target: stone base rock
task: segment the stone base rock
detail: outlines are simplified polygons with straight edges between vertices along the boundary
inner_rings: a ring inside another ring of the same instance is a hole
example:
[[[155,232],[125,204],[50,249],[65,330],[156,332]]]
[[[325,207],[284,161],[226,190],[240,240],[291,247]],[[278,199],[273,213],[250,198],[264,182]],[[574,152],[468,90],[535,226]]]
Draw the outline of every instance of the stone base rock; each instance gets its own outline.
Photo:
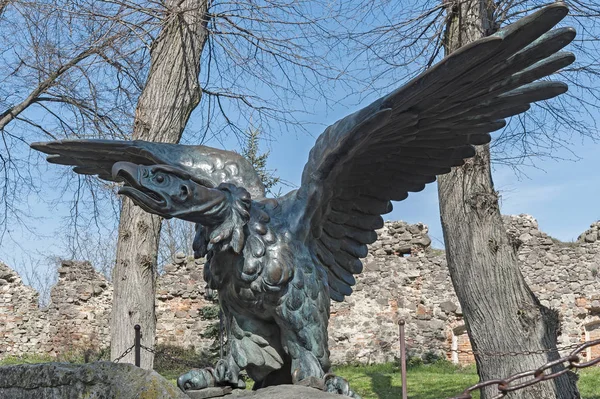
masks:
[[[232,395],[225,396],[224,398],[233,397],[231,398],[274,399],[344,399],[348,399],[348,397],[336,394],[328,393],[312,387],[296,385],[280,385],[260,389],[255,391],[234,390]]]
[[[189,390],[185,393],[192,399],[204,399],[222,397],[229,394],[233,391],[232,387],[211,387],[198,390]]]
[[[0,399],[77,399],[82,398],[105,399],[188,399],[190,398],[159,374],[154,371],[143,370],[130,364],[117,364],[109,362],[98,362],[80,365],[65,363],[52,363],[34,364],[0,367]]]

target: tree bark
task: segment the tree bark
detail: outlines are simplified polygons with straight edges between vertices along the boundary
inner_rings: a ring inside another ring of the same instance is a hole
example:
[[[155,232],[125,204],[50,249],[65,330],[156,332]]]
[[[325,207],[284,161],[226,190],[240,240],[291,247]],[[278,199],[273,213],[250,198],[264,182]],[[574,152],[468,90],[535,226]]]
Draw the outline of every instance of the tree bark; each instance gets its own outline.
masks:
[[[516,248],[511,244],[501,217],[497,193],[494,189],[491,175],[489,146],[478,146],[475,158],[470,159],[461,167],[454,168],[450,174],[438,177],[438,187],[442,225],[446,247],[446,253],[449,270],[455,290],[462,307],[468,334],[474,351],[491,352],[517,352],[555,349],[560,327],[558,312],[542,306],[524,280],[517,261]],[[446,54],[495,30],[491,19],[493,3],[488,0],[467,0],[456,3],[449,18],[446,33]],[[475,355],[480,381],[506,377],[519,372],[535,369],[549,361],[559,358],[556,350],[545,354],[506,356]],[[554,380],[510,393],[507,397],[513,399],[579,398],[575,375],[570,372]],[[482,399],[490,398],[499,392],[495,385],[482,390]]]
[[[179,141],[191,113],[201,99],[201,90],[198,78],[200,67],[200,58],[208,34],[207,29],[209,0],[171,0],[166,2],[167,12],[162,29],[151,48],[151,64],[148,78],[137,105],[132,138],[150,141],[175,143]],[[162,218],[148,214],[125,197],[121,211],[116,263],[113,274],[114,290],[111,320],[111,358],[115,359],[133,344],[134,326],[139,323],[142,333],[141,343],[147,347],[154,348],[156,327],[155,304],[155,282],[158,248]],[[152,369],[154,355],[142,349],[141,356],[141,368]],[[133,352],[121,360],[133,364]]]

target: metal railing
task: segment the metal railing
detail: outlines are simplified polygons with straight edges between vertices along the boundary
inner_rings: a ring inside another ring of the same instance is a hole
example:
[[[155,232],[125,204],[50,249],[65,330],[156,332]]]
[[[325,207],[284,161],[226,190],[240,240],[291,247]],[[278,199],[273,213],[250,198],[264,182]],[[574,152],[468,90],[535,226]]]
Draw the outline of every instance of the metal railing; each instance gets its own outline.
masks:
[[[464,390],[463,393],[450,399],[473,399],[471,393],[489,386],[497,386],[499,393],[491,399],[497,399],[505,397],[507,393],[531,386],[540,382],[554,379],[574,369],[580,369],[600,364],[600,356],[583,362],[580,356],[583,351],[589,348],[600,345],[600,339],[577,344],[572,344],[553,348],[538,350],[514,351],[503,352],[495,351],[478,351],[439,347],[433,350],[442,350],[446,352],[452,352],[491,357],[513,356],[541,354],[573,349],[571,353],[559,359],[548,362],[538,368],[528,371],[517,373],[503,379],[496,379],[480,382]],[[407,399],[406,380],[406,361],[405,320],[398,320],[399,334],[402,387],[402,399]],[[559,371],[551,372],[556,366],[563,366]]]
[[[459,395],[448,399],[473,399],[472,392],[491,386],[496,386],[500,393],[491,399],[501,399],[511,392],[529,387],[538,383],[554,379],[572,370],[578,370],[600,364],[600,356],[582,362],[581,353],[589,348],[600,345],[600,339],[574,344],[548,349],[528,351],[510,351],[506,352],[465,350],[442,348],[435,348],[440,350],[453,351],[483,356],[509,356],[541,354],[569,349],[575,349],[567,355],[559,359],[548,362],[535,369],[518,373],[502,379],[496,379],[480,382],[466,389]],[[193,367],[197,367],[197,365],[185,360],[161,352],[141,344],[141,329],[139,325],[135,325],[134,344],[128,348],[112,362],[117,363],[133,350],[134,351],[135,365],[139,367],[142,349],[154,354],[163,356],[171,360]],[[406,357],[405,320],[398,321],[399,329],[400,359],[401,367],[402,399],[407,399],[407,376]],[[563,366],[560,370],[554,371],[558,366]],[[222,336],[221,338],[221,354],[222,358]]]
[[[140,325],[134,325],[134,343],[123,352],[123,353],[113,360],[114,363],[118,363],[126,356],[133,351],[134,353],[134,365],[140,368],[141,362],[141,351],[144,350],[155,355],[155,358],[163,358],[181,365],[193,368],[197,368],[205,366],[205,365],[175,356],[171,355],[168,350],[161,348],[163,349],[152,348],[141,344],[141,340],[142,334]],[[222,326],[219,335],[219,350],[220,358],[223,359],[223,341]]]
[[[503,379],[494,379],[478,383],[466,389],[462,394],[450,399],[472,399],[471,392],[495,385],[500,393],[491,399],[503,398],[510,392],[522,389],[536,384],[540,382],[554,379],[574,369],[577,370],[592,366],[596,364],[600,364],[600,356],[582,363],[580,353],[586,349],[600,344],[600,339],[586,342],[580,345],[568,355],[559,359],[548,362],[536,369],[518,373]],[[552,369],[561,365],[564,367],[560,370],[552,373]],[[549,369],[550,373],[546,373]]]

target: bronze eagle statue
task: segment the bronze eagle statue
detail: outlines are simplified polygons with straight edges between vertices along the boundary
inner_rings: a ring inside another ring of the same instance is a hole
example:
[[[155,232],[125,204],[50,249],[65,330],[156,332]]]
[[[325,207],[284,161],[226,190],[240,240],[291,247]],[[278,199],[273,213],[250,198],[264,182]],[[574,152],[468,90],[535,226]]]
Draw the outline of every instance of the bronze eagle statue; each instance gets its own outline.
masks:
[[[138,141],[70,140],[31,144],[33,148],[48,154],[48,162],[75,166],[73,171],[125,183],[119,192],[147,211],[169,219],[173,217],[196,223],[195,257],[207,257],[203,275],[210,288],[217,290],[225,318],[228,348],[226,357],[218,362],[215,369],[193,370],[180,377],[177,384],[184,390],[215,385],[241,386],[240,371],[245,369],[257,387],[295,382],[314,377],[322,380],[326,390],[358,398],[343,379],[331,375],[327,331],[331,299],[342,302],[351,292],[369,245],[377,239],[376,229],[383,227],[382,215],[391,211],[391,202],[406,199],[409,192],[417,192],[476,153],[473,146],[491,142],[490,133],[506,126],[504,119],[527,111],[533,102],[550,99],[567,91],[566,84],[543,79],[574,62],[573,53],[559,51],[575,38],[574,28],[554,28],[569,12],[564,5],[557,3],[542,9],[493,34],[461,48],[398,89],[328,127],[316,141],[302,174],[301,187],[280,198],[266,198],[261,180],[248,161],[236,153],[202,146],[191,146]]]

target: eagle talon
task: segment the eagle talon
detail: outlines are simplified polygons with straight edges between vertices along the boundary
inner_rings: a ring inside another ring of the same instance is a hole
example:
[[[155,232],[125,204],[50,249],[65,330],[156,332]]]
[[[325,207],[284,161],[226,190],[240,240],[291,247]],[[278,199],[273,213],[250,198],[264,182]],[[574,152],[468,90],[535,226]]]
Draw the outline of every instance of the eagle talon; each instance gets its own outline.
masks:
[[[203,369],[193,369],[182,375],[177,379],[177,386],[184,392],[188,390],[197,389],[202,389],[216,386],[216,380],[213,374],[212,369],[208,368]]]
[[[349,384],[348,381],[331,373],[327,373],[321,379],[313,376],[300,380],[297,379],[298,371],[296,369],[292,376],[293,384],[296,385],[306,386],[318,389],[326,392],[339,394],[342,395],[357,399],[361,399],[361,397],[349,388]]]
[[[245,389],[246,383],[241,379],[232,377],[232,374],[225,361],[221,360],[217,364],[214,369],[209,367],[202,369],[193,369],[182,375],[177,379],[177,386],[183,391],[194,390],[198,390],[211,387],[222,387],[231,386],[232,388]]]
[[[334,393],[357,399],[361,399],[361,397],[352,390],[350,388],[349,384],[347,380],[343,378],[330,373],[327,373],[323,378],[325,387],[324,391],[331,393]]]
[[[222,359],[217,362],[215,367],[214,374],[217,384],[225,386],[225,385],[234,387],[235,388],[245,387],[245,383],[239,376],[239,370],[232,370],[226,360]]]

